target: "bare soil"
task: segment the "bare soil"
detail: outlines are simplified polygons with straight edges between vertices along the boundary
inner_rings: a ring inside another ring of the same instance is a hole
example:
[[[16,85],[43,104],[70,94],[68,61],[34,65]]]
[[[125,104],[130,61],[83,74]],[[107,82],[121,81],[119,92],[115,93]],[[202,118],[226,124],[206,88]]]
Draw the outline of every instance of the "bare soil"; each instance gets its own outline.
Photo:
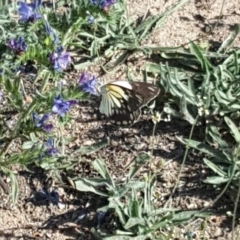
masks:
[[[74,191],[66,176],[64,184],[57,180],[52,172],[43,173],[40,168],[30,166],[28,171],[15,166],[20,190],[19,200],[15,207],[11,206],[11,194],[5,191],[11,187],[10,179],[2,175],[6,189],[0,188],[1,201],[0,206],[0,239],[94,239],[90,232],[91,227],[96,227],[95,214],[96,209],[101,205],[101,201],[95,196]],[[77,159],[78,163],[74,169],[73,176],[84,177],[94,176],[90,162],[98,157],[104,159],[112,175],[117,179],[121,180],[126,174],[129,163],[142,151],[151,152],[150,146],[153,124],[151,120],[144,118],[130,128],[113,127],[106,121],[100,119],[95,105],[87,103],[82,103],[70,112],[74,118],[62,134],[66,136],[71,136],[73,141],[67,145],[66,155],[84,145],[90,145],[107,137],[110,137],[110,145],[94,154]],[[231,218],[226,213],[232,211],[235,192],[229,192],[218,201],[215,205],[213,201],[218,195],[221,190],[205,184],[202,181],[211,173],[202,162],[203,156],[197,152],[191,150],[183,170],[177,190],[168,206],[180,208],[184,210],[191,209],[201,209],[208,206],[213,211],[213,215],[206,221],[198,220],[188,224],[182,229],[176,229],[172,239],[187,239],[185,234],[191,231],[194,239],[231,239]],[[217,46],[228,36],[234,25],[240,23],[240,0],[229,1],[213,0],[208,1],[200,0],[191,1],[167,19],[164,25],[151,36],[144,44],[151,46],[176,46],[183,45],[192,40]],[[185,148],[175,137],[188,137],[191,127],[187,122],[177,119],[173,119],[169,122],[160,122],[157,127],[153,145],[154,165],[158,178],[158,206],[164,206],[172,193],[182,162]],[[148,10],[153,14],[163,12],[178,1],[151,0],[147,1],[128,1],[128,8],[131,16],[143,16]],[[61,207],[40,200],[36,193],[42,189],[52,176],[53,178],[49,188],[58,190],[60,195]],[[105,80],[125,79],[124,70],[101,76]],[[197,129],[193,138],[202,140],[201,129]],[[93,74],[99,75],[97,65],[93,70]],[[138,62],[135,69],[143,66],[143,62]],[[239,46],[240,40],[239,36],[234,46]],[[88,217],[81,219],[85,211]],[[140,174],[144,174],[144,168]],[[143,78],[139,74],[139,79]]]

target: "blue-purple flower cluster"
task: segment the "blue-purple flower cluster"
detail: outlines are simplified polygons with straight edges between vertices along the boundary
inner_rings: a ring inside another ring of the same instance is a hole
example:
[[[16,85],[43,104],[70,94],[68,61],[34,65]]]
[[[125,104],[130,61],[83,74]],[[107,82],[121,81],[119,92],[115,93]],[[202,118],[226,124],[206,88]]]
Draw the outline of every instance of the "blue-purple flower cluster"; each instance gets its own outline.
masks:
[[[42,0],[34,0],[33,2],[28,4],[22,1],[19,2],[18,12],[20,16],[20,21],[25,23],[34,22],[42,18],[44,21],[46,32],[52,39],[54,44],[57,50],[49,54],[49,60],[53,67],[57,72],[61,72],[66,69],[71,62],[71,58],[69,53],[65,51],[63,47],[60,44],[60,40],[55,31],[50,25],[46,17],[41,15],[40,11],[42,4]],[[59,95],[54,99],[54,103],[52,108],[52,112],[62,117],[69,111],[71,106],[77,103],[77,100],[72,100],[66,101]],[[34,113],[33,116],[36,128],[40,128],[49,133],[53,128],[53,124],[47,124],[47,123],[51,115],[50,113],[46,113],[41,117],[36,113]],[[27,51],[27,45],[23,36],[15,39],[10,39],[7,45],[9,48],[18,53]]]
[[[20,22],[28,23],[29,22],[34,22],[37,20],[42,18],[42,16],[39,12],[42,2],[41,0],[36,0],[32,3],[28,4],[22,1],[19,1],[19,5],[18,12],[20,16]],[[21,37],[13,39],[10,39],[6,45],[16,53],[19,54],[23,53],[27,51],[27,45],[23,36],[21,36]]]
[[[70,110],[71,106],[72,106],[78,103],[78,101],[76,100],[67,100],[67,101],[62,98],[61,95],[58,95],[54,100],[54,105],[53,103],[52,111],[53,113],[58,115],[58,116],[62,117]],[[33,115],[33,119],[36,127],[41,128],[45,131],[48,132],[49,132],[53,129],[53,125],[51,124],[47,124],[48,121],[51,115],[51,113],[47,113],[42,116],[41,118],[38,114],[39,113],[34,112]]]
[[[110,7],[116,3],[116,0],[90,0],[91,4],[94,5],[95,5],[103,9],[105,8],[109,8]]]
[[[39,113],[34,112],[33,115],[33,120],[37,128],[40,128],[49,133],[50,132],[51,132],[53,128],[53,124],[46,123],[48,122],[51,115],[51,113],[47,113],[45,114],[41,117],[37,114]],[[42,156],[42,157],[46,155],[51,157],[55,155],[58,151],[56,147],[54,145],[54,140],[51,138],[49,138],[46,144],[46,148],[45,152]]]
[[[47,156],[48,156],[52,157],[58,153],[58,149],[56,148],[54,144],[54,140],[53,138],[49,138],[46,144],[47,150],[46,148],[46,152]]]
[[[45,27],[47,34],[53,38],[53,43],[57,45],[60,44],[60,40],[55,31],[50,25],[46,17],[44,18],[45,22]]]
[[[50,25],[47,19],[40,14],[39,12],[42,4],[42,0],[36,0],[32,3],[28,4],[22,1],[19,2],[19,5],[18,12],[20,16],[20,22],[26,22],[24,23],[33,22],[43,18],[44,20],[46,32],[52,39],[53,37],[53,42],[56,46],[56,52],[52,52],[50,55],[49,60],[53,67],[53,69],[57,71],[57,72],[61,72],[66,69],[71,62],[71,58],[69,53],[66,52],[60,44],[60,42],[59,38],[54,30]],[[16,52],[25,52],[27,49],[27,45],[25,42],[23,37],[22,37],[18,39],[13,39],[9,40],[8,44],[9,48],[13,49]]]
[[[72,61],[69,53],[64,51],[62,47],[61,47],[55,52],[51,53],[49,58],[51,63],[52,63],[53,69],[54,69],[58,72],[62,72],[63,70],[67,69],[68,66],[71,62]]]
[[[97,86],[96,87],[97,81],[97,80],[95,76],[90,77],[90,76],[87,72],[83,72],[79,80],[79,85],[81,90],[87,93],[93,94],[94,95],[98,95]]]
[[[19,1],[19,6],[20,4],[18,11],[20,15],[20,21],[23,22],[33,22],[37,20],[42,18],[42,16],[39,12],[40,6],[41,8],[42,1],[40,0],[36,0],[32,3],[28,4],[22,1]]]
[[[62,117],[70,110],[71,106],[72,106],[78,103],[77,100],[67,100],[67,101],[62,98],[61,95],[58,95],[54,100],[54,104],[52,108],[52,112]]]
[[[77,104],[77,101],[75,100],[67,100],[67,101],[62,98],[61,95],[58,95],[54,100],[54,104],[52,108],[52,112],[55,114],[56,114],[61,117],[63,117],[70,109],[73,105]],[[33,115],[33,119],[36,127],[39,128],[40,128],[47,132],[51,132],[53,128],[53,124],[46,123],[48,122],[51,115],[51,113],[47,113],[45,114],[41,117],[37,114],[39,113],[34,112]],[[54,156],[58,151],[56,147],[54,145],[54,141],[51,137],[47,142],[46,146],[47,146],[46,154],[49,156]]]
[[[18,37],[20,38],[12,39],[9,40],[7,46],[8,44],[8,47],[14,51],[19,54],[25,52],[27,49],[27,45],[24,39],[24,37]]]
[[[41,14],[42,0],[35,0],[31,3],[26,3],[22,1],[19,1],[19,5],[18,12],[20,16],[19,21],[25,24],[31,24],[35,22],[40,19],[44,22],[46,33],[52,40],[52,42],[54,45],[54,49],[49,55],[49,61],[55,71],[60,73],[66,69],[72,61],[70,54],[62,47],[61,42],[55,30],[51,26],[46,17],[46,16]],[[60,94],[54,99],[52,108],[50,113],[46,113],[41,116],[35,112],[33,114],[33,120],[35,127],[43,130],[48,133],[52,131],[54,126],[49,121],[53,113],[60,117],[64,117],[73,105],[77,104],[77,100],[64,100]],[[82,91],[95,95],[98,95],[97,86],[97,78],[93,76],[84,71],[79,80],[79,86]],[[7,43],[7,46],[18,55],[27,51],[28,47],[24,37],[22,36],[10,39]],[[89,0],[91,4],[99,7],[103,9],[111,7],[112,5],[116,3],[116,0]],[[58,149],[54,145],[54,140],[51,138],[47,141],[45,154],[51,157],[58,153]],[[94,16],[89,14],[88,23],[91,24],[94,22]]]
[[[38,114],[39,113],[34,112],[33,115],[33,119],[36,127],[39,128],[40,128],[47,132],[51,132],[53,128],[53,125],[51,124],[47,124],[47,122],[49,119],[51,114],[49,113],[44,114],[41,118]]]
[[[67,69],[68,65],[72,62],[70,54],[64,50],[62,46],[59,44],[61,43],[59,38],[54,30],[50,25],[46,18],[44,18],[45,20],[45,28],[48,35],[53,38],[53,42],[56,46],[56,52],[52,52],[50,55],[49,59],[53,67],[53,69],[57,71],[58,72],[62,72],[62,71]]]

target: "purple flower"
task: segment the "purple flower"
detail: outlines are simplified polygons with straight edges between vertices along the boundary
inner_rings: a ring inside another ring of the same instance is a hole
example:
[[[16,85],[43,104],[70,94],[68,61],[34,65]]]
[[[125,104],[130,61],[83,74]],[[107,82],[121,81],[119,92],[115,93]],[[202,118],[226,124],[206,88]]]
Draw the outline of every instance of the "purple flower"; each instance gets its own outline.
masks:
[[[24,3],[26,2],[19,1],[20,7],[19,6],[18,11],[20,15],[21,16],[20,21],[25,22],[33,22],[41,18],[42,18],[42,16],[41,14],[37,12],[38,8],[41,6],[42,2],[41,0],[36,0],[32,3],[30,4]]]
[[[57,154],[58,150],[57,148],[53,147],[51,149],[50,147],[47,151],[47,153],[49,156],[53,156]]]
[[[43,129],[43,130],[47,132],[51,132],[53,128],[53,124],[46,124],[42,127]]]
[[[16,39],[11,39],[9,40],[7,46],[8,44],[8,47],[18,53],[21,53],[26,51],[27,49],[27,44],[25,42],[24,37],[20,37]]]
[[[36,127],[42,127],[45,123],[45,122],[49,120],[49,114],[44,114],[42,118],[40,118],[40,117],[35,111],[33,114],[33,117]]]
[[[41,128],[45,131],[48,132],[49,132],[53,129],[53,125],[51,124],[47,124],[45,123],[49,120],[50,114],[48,113],[43,115],[41,119],[40,117],[35,111],[33,114],[33,117],[36,127]]]
[[[55,44],[59,44],[60,42],[60,41],[57,35],[53,29],[50,25],[48,21],[47,20],[46,18],[45,20],[45,27],[46,31],[49,36],[53,37],[53,43]]]
[[[77,101],[75,100],[69,100],[67,101],[63,100],[61,96],[59,94],[54,100],[54,104],[52,108],[52,112],[56,113],[57,114],[62,117],[63,116],[69,111],[71,106],[77,103]]]
[[[96,84],[97,79],[94,75],[91,79],[89,74],[85,72],[83,72],[79,80],[79,84],[82,91],[90,93],[94,95],[98,95]]]
[[[90,0],[90,3],[93,5],[95,5],[101,8],[111,7],[112,5],[116,3],[116,0]]]
[[[46,144],[47,148],[46,152],[48,156],[53,156],[57,154],[58,150],[54,145],[54,140],[53,138],[49,138]]]
[[[59,48],[59,50],[57,52],[53,53],[50,54],[50,61],[53,65],[53,67],[56,71],[61,72],[66,69],[69,64],[70,62],[71,64],[71,58],[69,53],[65,52],[64,53],[62,48]]]

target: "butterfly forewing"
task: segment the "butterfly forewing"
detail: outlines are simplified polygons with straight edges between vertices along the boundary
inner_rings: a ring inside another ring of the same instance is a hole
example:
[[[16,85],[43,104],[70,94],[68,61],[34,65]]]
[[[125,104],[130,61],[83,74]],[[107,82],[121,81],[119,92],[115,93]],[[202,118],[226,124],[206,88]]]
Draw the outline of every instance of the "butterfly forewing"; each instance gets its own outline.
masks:
[[[141,96],[143,100],[142,105],[141,104],[140,108],[146,105],[157,96],[160,92],[160,88],[152,84],[143,82],[132,82],[132,90],[134,91],[136,96]]]
[[[118,81],[114,81],[116,82],[109,83],[101,87],[102,100],[100,106],[99,111],[112,119],[110,120],[118,125],[124,124],[123,125],[131,124],[138,119],[141,114],[141,108],[147,104],[152,100],[159,94],[160,90],[158,87],[153,85],[153,84],[141,82],[136,82]]]

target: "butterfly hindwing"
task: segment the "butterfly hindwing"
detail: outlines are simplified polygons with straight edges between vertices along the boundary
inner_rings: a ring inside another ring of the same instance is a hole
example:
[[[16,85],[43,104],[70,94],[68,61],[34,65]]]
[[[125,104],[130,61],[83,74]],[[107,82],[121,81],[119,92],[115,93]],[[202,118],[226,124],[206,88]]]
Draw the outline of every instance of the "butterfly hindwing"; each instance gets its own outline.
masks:
[[[130,125],[132,124],[140,118],[141,114],[141,110],[139,109],[133,112],[123,113],[116,113],[111,116],[111,123],[118,125]]]

